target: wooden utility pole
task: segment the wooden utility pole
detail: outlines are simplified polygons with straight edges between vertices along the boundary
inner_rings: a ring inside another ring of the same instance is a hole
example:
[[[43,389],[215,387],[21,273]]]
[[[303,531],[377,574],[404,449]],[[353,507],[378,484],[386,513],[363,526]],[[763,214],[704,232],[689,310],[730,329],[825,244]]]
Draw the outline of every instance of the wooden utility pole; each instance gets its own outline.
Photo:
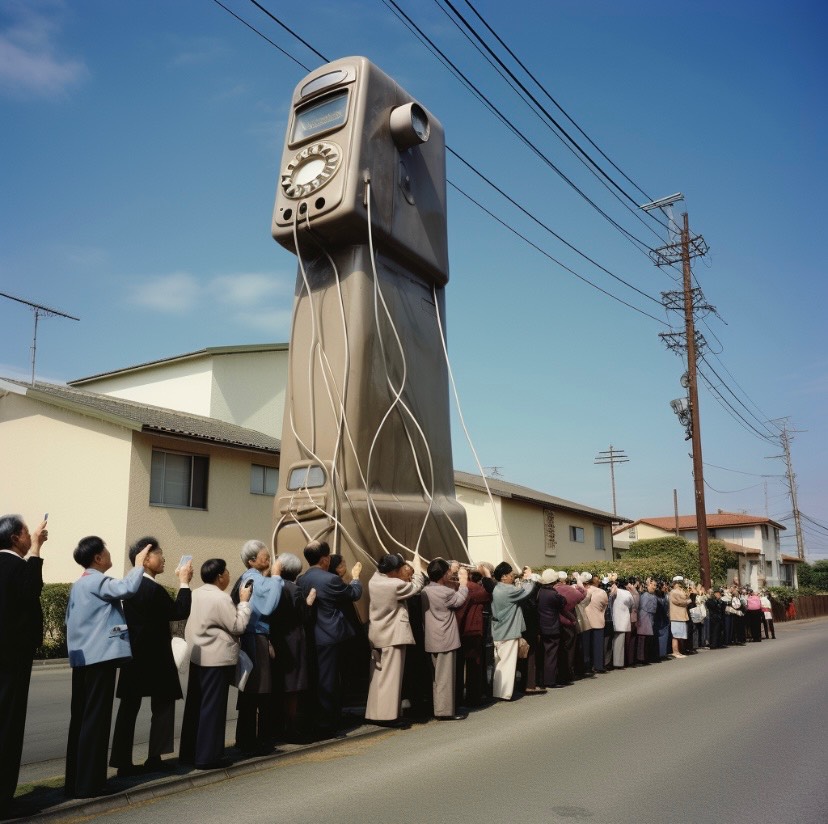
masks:
[[[609,465],[610,467],[612,494],[612,509],[613,515],[617,515],[616,492],[614,469],[614,464],[629,462],[629,458],[625,453],[623,449],[619,450],[610,445],[609,450],[600,451],[594,460],[594,464],[601,465]]]
[[[673,490],[674,513],[675,523],[675,533],[678,538],[680,535],[679,516],[678,501],[677,490],[675,487]]]
[[[700,412],[697,381],[697,345],[695,328],[694,299],[692,280],[689,223],[688,214],[684,212],[681,236],[681,246],[684,298],[685,334],[687,352],[688,395],[690,404],[692,453],[697,535],[702,583],[705,589],[711,588],[711,578],[704,487],[700,421]]]
[[[649,253],[657,266],[670,266],[682,262],[682,291],[662,292],[662,301],[666,309],[684,313],[684,332],[673,331],[659,334],[672,351],[687,352],[687,371],[681,382],[687,390],[687,400],[679,399],[670,403],[681,422],[686,426],[688,437],[692,442],[692,456],[695,505],[701,579],[705,588],[711,587],[711,577],[705,503],[700,423],[700,411],[697,381],[697,361],[699,349],[705,340],[695,330],[695,315],[697,311],[711,311],[712,307],[706,304],[700,288],[693,288],[692,281],[691,258],[705,255],[709,249],[701,235],[690,236],[688,213],[683,213],[683,223],[679,231],[672,217],[672,205],[684,199],[681,193],[641,206],[645,211],[660,210],[666,214],[673,238],[678,234],[678,239]]]
[[[796,477],[793,471],[790,449],[790,436],[785,421],[780,435],[780,439],[784,452],[784,457],[786,464],[786,474],[788,486],[795,526],[798,557],[804,561],[805,559],[805,545],[801,522],[801,517],[797,501],[797,494]]]

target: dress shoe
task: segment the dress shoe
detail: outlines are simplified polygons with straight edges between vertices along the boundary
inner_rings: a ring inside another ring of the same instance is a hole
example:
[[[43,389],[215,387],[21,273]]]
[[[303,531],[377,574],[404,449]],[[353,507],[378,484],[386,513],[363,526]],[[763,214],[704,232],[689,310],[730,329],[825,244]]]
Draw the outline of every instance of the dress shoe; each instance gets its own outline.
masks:
[[[460,713],[459,714],[449,715],[439,715],[435,716],[436,720],[441,721],[450,721],[465,720],[468,714]]]
[[[223,769],[229,767],[232,763],[231,759],[224,757],[216,761],[201,765],[196,763],[195,768],[198,770],[214,770]]]
[[[412,723],[404,719],[398,718],[399,719],[383,720],[366,719],[366,723],[373,724],[373,725],[392,729],[409,729]]]
[[[131,764],[129,765],[117,768],[117,777],[120,778],[129,777],[143,774],[145,771],[144,766]]]
[[[169,762],[163,761],[160,756],[154,756],[146,759],[143,765],[144,771],[149,772],[160,772],[172,770],[174,766]]]

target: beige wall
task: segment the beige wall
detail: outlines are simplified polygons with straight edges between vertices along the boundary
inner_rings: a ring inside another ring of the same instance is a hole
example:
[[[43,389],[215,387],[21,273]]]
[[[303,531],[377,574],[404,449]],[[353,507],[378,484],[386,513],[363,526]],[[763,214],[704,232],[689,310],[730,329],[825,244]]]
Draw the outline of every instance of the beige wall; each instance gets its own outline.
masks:
[[[102,378],[84,383],[80,388],[125,399],[204,416],[210,416],[212,384],[212,359],[208,357],[161,364],[157,366]]]
[[[226,354],[213,358],[212,398],[210,416],[259,431],[277,438],[281,437],[287,376],[288,350]]]
[[[145,368],[84,383],[82,388],[124,399],[215,418],[259,431],[277,438],[281,437],[287,381],[288,350],[275,350],[207,355],[182,361],[164,362]]]
[[[0,453],[3,457],[3,470],[0,474],[0,499],[6,512],[23,515],[30,527],[37,525],[45,512],[49,512],[49,538],[43,549],[44,579],[48,582],[72,582],[78,578],[81,570],[71,557],[79,538],[92,534],[102,536],[112,553],[114,566],[111,574],[119,577],[123,572],[123,565],[132,431],[126,428],[100,421],[15,394],[0,396]]]
[[[495,507],[493,508],[486,493],[460,486],[456,486],[456,497],[466,511],[469,555],[476,562],[486,561],[496,564],[503,560],[503,550],[498,531],[495,513],[501,518],[502,500],[499,496],[494,496]]]
[[[173,573],[181,554],[192,554],[197,584],[200,565],[210,557],[220,557],[226,559],[234,579],[242,570],[238,552],[246,539],[256,538],[269,545],[272,526],[273,496],[250,494],[250,466],[254,464],[278,467],[278,456],[238,450],[180,439],[136,433],[132,449],[127,529],[129,543],[148,533],[159,540],[167,558],[167,569],[159,581],[171,587],[176,582]],[[153,447],[168,451],[209,456],[209,468],[207,510],[201,510],[150,505],[150,473]]]
[[[501,519],[504,538],[515,559],[504,552],[498,533],[493,509],[486,493],[458,485],[456,489],[457,498],[467,511],[469,552],[474,561],[489,561],[496,564],[503,560],[521,565],[528,564],[533,567],[579,565],[590,561],[612,559],[612,543],[609,523],[603,523],[605,551],[595,550],[593,524],[600,523],[586,516],[558,509],[554,510],[555,541],[554,554],[547,554],[545,534],[545,506],[539,504],[494,496],[495,506]],[[584,543],[570,542],[569,526],[578,526],[584,529]]]

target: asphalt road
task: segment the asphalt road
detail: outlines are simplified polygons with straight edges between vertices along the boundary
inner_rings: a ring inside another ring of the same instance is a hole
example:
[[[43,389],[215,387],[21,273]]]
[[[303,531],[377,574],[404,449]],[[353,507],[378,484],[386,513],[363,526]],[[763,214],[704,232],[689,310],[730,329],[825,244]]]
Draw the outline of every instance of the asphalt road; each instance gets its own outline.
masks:
[[[730,824],[824,824],[828,818],[828,742],[826,738],[828,618],[778,627],[778,640],[721,651],[705,651],[692,658],[615,673],[560,690],[481,710],[462,722],[429,724],[275,762],[274,767],[99,816],[108,822],[156,822],[160,820],[335,822],[391,824],[473,822],[558,822]]]
[[[21,783],[34,782],[64,774],[64,759],[69,726],[71,695],[71,671],[68,666],[62,667],[34,667],[32,675],[20,778]],[[136,725],[134,763],[141,763],[147,755],[150,721],[149,699],[143,701]],[[228,740],[233,741],[236,715],[235,704],[236,691],[232,689],[228,706]],[[179,736],[183,712],[183,701],[177,701],[176,706],[176,740]],[[118,702],[116,697],[112,720],[113,728]],[[185,694],[187,678],[185,674],[182,683]]]

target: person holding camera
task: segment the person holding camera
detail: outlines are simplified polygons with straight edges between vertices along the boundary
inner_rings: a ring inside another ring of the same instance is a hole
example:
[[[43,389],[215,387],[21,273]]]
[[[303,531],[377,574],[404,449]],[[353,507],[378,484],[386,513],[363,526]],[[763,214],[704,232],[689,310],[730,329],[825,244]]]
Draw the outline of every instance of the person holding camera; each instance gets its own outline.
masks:
[[[532,579],[533,574],[531,568],[526,565],[523,569],[524,586],[516,586],[516,576],[511,565],[506,562],[502,562],[495,567],[494,577],[497,582],[492,594],[492,635],[495,647],[495,667],[493,689],[493,697],[509,702],[513,695],[519,648],[519,643],[526,626],[521,604],[533,596],[537,588],[537,582]]]
[[[188,688],[183,717],[179,756],[180,764],[194,764],[197,769],[214,769],[226,764],[223,758],[228,694],[239,656],[239,639],[247,627],[251,618],[250,600],[252,593],[250,588],[242,586],[239,591],[240,602],[236,606],[227,591],[230,584],[230,573],[224,559],[210,559],[202,564],[200,574],[204,585],[193,591],[191,612],[185,630],[185,638],[191,650]]]
[[[246,541],[241,550],[241,559],[246,568],[240,579],[240,588],[248,588],[251,592],[250,602],[251,618],[241,639],[241,648],[254,664],[244,688],[238,695],[238,714],[236,728],[236,746],[246,755],[263,755],[273,749],[272,688],[272,673],[271,660],[274,653],[270,640],[270,617],[279,604],[284,584],[281,574],[281,564],[278,559],[272,564],[269,550],[261,541],[253,539]]]
[[[172,654],[170,622],[188,619],[191,606],[191,592],[189,586],[193,573],[191,560],[175,569],[180,586],[175,600],[155,578],[165,569],[164,553],[156,538],[146,535],[132,545],[127,555],[134,567],[138,554],[147,545],[150,549],[143,562],[141,583],[137,594],[124,602],[123,608],[129,632],[132,660],[121,667],[118,680],[117,695],[120,700],[113,736],[109,765],[117,768],[119,777],[163,768],[161,755],[174,752],[175,701],[183,697],[177,667]],[[132,764],[135,723],[144,696],[150,698],[152,712],[148,756],[142,768]]]

